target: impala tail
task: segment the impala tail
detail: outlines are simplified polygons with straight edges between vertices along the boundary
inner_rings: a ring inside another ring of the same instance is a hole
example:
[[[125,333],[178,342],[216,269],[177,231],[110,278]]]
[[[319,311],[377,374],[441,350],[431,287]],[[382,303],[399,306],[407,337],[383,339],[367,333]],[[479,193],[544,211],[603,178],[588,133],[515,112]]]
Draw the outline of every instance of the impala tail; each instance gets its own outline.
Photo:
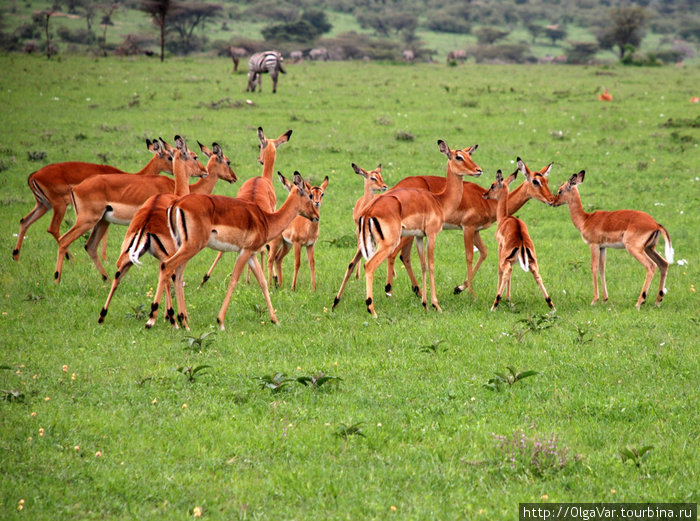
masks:
[[[170,233],[178,249],[182,244],[181,236],[187,241],[187,231],[184,212],[176,206],[172,206],[167,209],[167,219]]]
[[[359,221],[359,238],[361,253],[366,261],[370,259],[375,255],[377,242],[375,238],[376,233],[380,239],[384,238],[380,223],[376,217],[370,217],[362,216]]]
[[[665,242],[665,255],[667,262],[672,263],[674,262],[674,251],[669,233],[663,226],[660,226],[661,234],[663,235]]]
[[[128,251],[128,256],[131,263],[139,265],[142,263],[139,260],[140,257],[150,245],[150,234],[146,233],[145,227],[142,227],[134,234],[130,243]]]
[[[518,260],[523,271],[527,272],[531,271],[529,267],[531,255],[529,250],[523,245],[519,246],[521,247],[513,250],[510,257],[511,258],[516,255],[517,255]]]

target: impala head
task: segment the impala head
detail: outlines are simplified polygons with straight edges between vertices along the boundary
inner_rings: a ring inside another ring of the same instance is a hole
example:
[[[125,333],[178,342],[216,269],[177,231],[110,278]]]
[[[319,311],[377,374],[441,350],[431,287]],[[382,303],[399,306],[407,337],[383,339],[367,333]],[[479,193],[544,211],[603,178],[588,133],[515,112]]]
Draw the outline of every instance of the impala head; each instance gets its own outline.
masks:
[[[237,176],[231,168],[230,165],[230,159],[224,155],[222,149],[217,143],[213,143],[211,149],[210,149],[198,141],[201,150],[209,159],[206,169],[209,174],[214,175],[219,179],[232,183],[237,181]]]
[[[329,182],[328,176],[326,176],[320,186],[313,186],[308,182],[304,181],[305,188],[306,192],[316,208],[320,208],[325,192]]]
[[[581,170],[581,171],[571,176],[568,181],[562,184],[558,190],[553,202],[553,206],[557,207],[569,203],[577,190],[576,186],[584,181],[585,174],[585,170]]]
[[[353,163],[352,162],[352,167],[356,174],[363,176],[373,192],[383,192],[389,188],[384,181],[381,172],[382,167],[380,163],[375,170],[367,171]]]
[[[462,176],[467,175],[477,177],[483,173],[482,169],[471,160],[471,154],[478,148],[478,144],[461,150],[451,150],[444,140],[437,140],[439,149],[448,159],[448,167],[454,174]]]
[[[283,185],[290,193],[289,198],[296,197],[299,203],[298,214],[314,222],[318,222],[320,218],[318,206],[314,202],[311,194],[307,189],[308,183],[305,182],[298,171],[294,172],[293,182],[289,182],[279,171],[278,175]],[[327,176],[324,182],[327,187]]]
[[[276,155],[276,149],[282,144],[288,142],[292,134],[292,130],[289,130],[283,134],[278,138],[274,140],[270,140],[265,137],[262,127],[258,127],[257,131],[260,144],[260,153],[257,161],[263,166],[268,159],[274,162],[274,159]]]
[[[504,180],[501,169],[499,169],[496,174],[496,180],[483,195],[483,199],[490,199],[499,200],[508,190],[508,186],[514,181],[517,176],[518,172],[517,170]]]
[[[532,172],[522,160],[519,156],[517,162],[518,169],[523,175],[527,184],[526,189],[529,196],[538,200],[552,207],[554,196],[551,192],[548,185],[548,176],[551,170],[553,163],[543,167],[540,171]]]
[[[174,140],[176,146],[173,153],[173,169],[183,169],[187,177],[207,177],[208,174],[206,168],[199,162],[195,153],[188,149],[185,140],[180,135],[175,135]]]
[[[175,149],[160,138],[152,140],[147,139],[147,149],[155,155],[151,160],[155,162],[161,172],[162,171],[172,173],[172,160]]]

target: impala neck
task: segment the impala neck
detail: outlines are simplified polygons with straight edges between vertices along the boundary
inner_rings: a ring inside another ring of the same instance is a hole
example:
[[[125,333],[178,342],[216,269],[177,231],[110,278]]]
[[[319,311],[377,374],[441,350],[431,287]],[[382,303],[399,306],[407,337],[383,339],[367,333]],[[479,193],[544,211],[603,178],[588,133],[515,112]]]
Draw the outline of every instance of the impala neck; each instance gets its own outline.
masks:
[[[372,189],[372,183],[373,182],[369,181],[364,183],[364,191],[362,199],[362,206],[366,206],[374,197],[374,193]]]
[[[156,175],[160,174],[161,170],[158,165],[161,159],[157,153],[151,159],[137,174],[144,175]]]
[[[215,169],[210,169],[208,163],[207,168],[208,175],[206,177],[202,177],[196,182],[188,186],[190,193],[211,194],[218,179],[218,176],[212,171]]]
[[[270,213],[265,212],[269,216],[268,225],[268,234],[269,238],[278,237],[287,228],[292,221],[298,214],[301,202],[298,193],[298,189],[295,185],[291,190],[287,198],[281,207],[276,212]]]
[[[448,162],[446,177],[446,182],[445,189],[441,192],[435,195],[441,203],[445,214],[450,213],[458,207],[461,201],[463,193],[463,181],[462,177],[454,173],[450,162]]]
[[[572,197],[568,203],[570,215],[573,223],[577,229],[582,230],[585,220],[592,214],[588,214],[583,208],[578,188],[574,187],[571,190]]]
[[[497,222],[500,223],[504,221],[513,212],[509,212],[510,209],[509,204],[510,194],[507,186],[505,186],[501,193],[500,197],[497,201]]]
[[[185,165],[185,161],[181,159],[180,151],[178,149],[173,158],[173,172],[175,183],[175,195],[179,197],[186,195],[190,193],[189,178]]]
[[[271,183],[273,180],[274,165],[276,158],[276,149],[273,143],[269,142],[265,148],[263,154],[263,162],[264,160],[262,177],[267,178]]]
[[[511,215],[515,213],[531,198],[528,194],[526,187],[527,180],[522,183],[515,189],[513,191],[507,198],[508,202],[508,214]]]

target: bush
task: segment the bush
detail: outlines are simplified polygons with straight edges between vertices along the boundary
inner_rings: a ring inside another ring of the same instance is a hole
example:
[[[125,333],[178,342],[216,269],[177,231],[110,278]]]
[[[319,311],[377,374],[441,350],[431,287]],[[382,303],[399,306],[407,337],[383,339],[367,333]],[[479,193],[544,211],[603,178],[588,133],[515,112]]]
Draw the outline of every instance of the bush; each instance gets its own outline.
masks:
[[[261,2],[250,6],[243,12],[242,16],[247,19],[253,21],[269,20],[275,22],[282,20],[295,20],[299,19],[299,9],[294,5],[282,1],[278,2],[271,2]]]
[[[534,57],[529,54],[529,46],[525,44],[502,44],[498,45],[478,45],[469,49],[467,54],[473,56],[477,63],[488,62],[517,63],[523,63],[536,61]]]
[[[56,31],[59,38],[64,42],[89,45],[95,43],[96,39],[96,35],[91,31],[84,29],[77,29],[73,32],[68,28],[63,26],[59,26]]]
[[[427,28],[434,31],[459,34],[468,34],[470,31],[470,27],[466,19],[455,17],[453,13],[445,10],[439,10],[430,15],[426,23]]]
[[[570,46],[566,52],[567,62],[573,64],[585,64],[590,63],[599,48],[596,43],[588,42],[570,42]]]
[[[362,59],[366,56],[372,59],[381,60],[396,60],[400,59],[401,53],[401,48],[399,43],[383,39],[374,39],[367,35],[349,32],[338,35],[336,38],[323,39],[318,43],[328,49],[333,57],[339,59]]]

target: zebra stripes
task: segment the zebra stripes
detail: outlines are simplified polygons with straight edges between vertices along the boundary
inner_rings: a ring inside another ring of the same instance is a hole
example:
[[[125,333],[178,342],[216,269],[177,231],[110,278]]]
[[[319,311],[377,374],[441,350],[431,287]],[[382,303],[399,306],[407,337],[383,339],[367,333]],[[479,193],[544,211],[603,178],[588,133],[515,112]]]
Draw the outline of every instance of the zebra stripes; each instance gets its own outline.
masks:
[[[269,73],[273,83],[273,93],[277,92],[276,91],[278,72],[286,73],[282,65],[283,59],[281,54],[277,51],[268,51],[254,54],[250,57],[248,65],[249,70],[248,75],[248,83],[246,91],[254,92],[257,85],[261,93],[261,78],[263,73]]]

